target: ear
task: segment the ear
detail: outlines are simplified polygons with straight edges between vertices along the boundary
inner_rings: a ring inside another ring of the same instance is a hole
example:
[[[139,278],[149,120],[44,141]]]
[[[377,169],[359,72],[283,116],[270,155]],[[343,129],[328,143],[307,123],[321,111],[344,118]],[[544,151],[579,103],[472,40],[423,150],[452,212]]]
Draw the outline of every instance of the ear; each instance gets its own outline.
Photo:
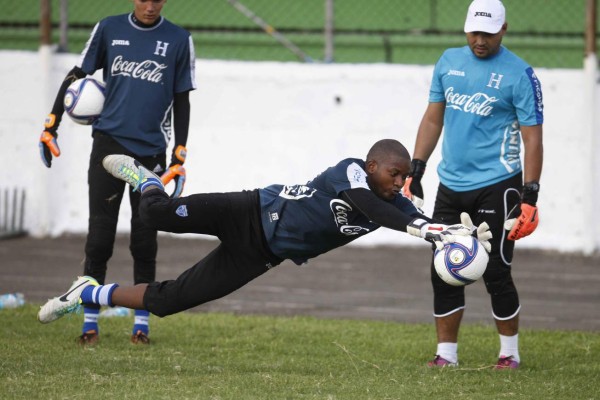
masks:
[[[377,162],[373,160],[370,160],[366,162],[366,172],[370,175],[376,172],[378,166]]]

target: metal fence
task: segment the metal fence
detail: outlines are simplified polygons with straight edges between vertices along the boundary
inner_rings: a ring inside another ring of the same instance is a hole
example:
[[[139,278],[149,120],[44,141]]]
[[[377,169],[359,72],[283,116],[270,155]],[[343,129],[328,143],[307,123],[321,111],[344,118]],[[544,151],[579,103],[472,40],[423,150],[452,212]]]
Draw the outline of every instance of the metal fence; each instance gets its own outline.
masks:
[[[27,235],[27,232],[24,228],[24,222],[26,198],[26,193],[24,188],[0,188],[0,240]]]
[[[170,0],[164,5],[163,16],[191,31],[194,38],[197,56],[206,59],[295,61],[299,60],[347,63],[377,63],[433,64],[445,48],[465,45],[462,29],[467,8],[471,0],[195,0]],[[504,0],[509,28],[503,43],[535,66],[573,68],[581,68],[584,54],[586,19],[586,0]],[[0,0],[0,49],[37,49],[44,31],[40,29],[41,11],[45,2],[50,5],[48,38],[65,51],[80,52],[94,24],[103,17],[132,11],[132,3],[127,0],[98,1],[94,0]]]

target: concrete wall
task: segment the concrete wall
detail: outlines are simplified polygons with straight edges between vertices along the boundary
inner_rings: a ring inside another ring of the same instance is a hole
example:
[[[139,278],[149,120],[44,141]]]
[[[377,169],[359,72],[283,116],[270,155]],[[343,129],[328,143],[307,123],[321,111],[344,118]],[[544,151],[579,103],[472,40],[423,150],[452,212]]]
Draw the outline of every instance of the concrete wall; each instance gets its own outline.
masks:
[[[321,65],[317,64],[228,62],[197,60],[197,89],[191,94],[192,114],[188,152],[186,193],[249,189],[273,183],[302,183],[344,157],[364,157],[371,144],[382,138],[397,138],[412,152],[418,125],[426,105],[432,66],[374,65]],[[59,130],[62,154],[48,170],[40,162],[37,144],[44,118],[50,109],[60,82],[78,58],[73,55],[60,55],[44,49],[37,52],[0,51],[0,79],[2,90],[0,101],[0,164],[3,171],[0,188],[25,187],[27,191],[26,228],[35,236],[87,232],[87,167],[91,143],[90,128],[74,124],[66,116]],[[541,220],[538,230],[531,236],[518,242],[521,247],[590,253],[600,248],[597,188],[600,184],[597,170],[599,145],[594,117],[598,87],[592,83],[596,71],[537,69],[537,73],[543,85],[545,105],[545,160],[539,204]],[[426,245],[419,240],[397,232],[382,229],[357,241],[361,245],[394,244]],[[435,168],[440,157],[437,151],[429,161],[430,168],[424,179],[427,214],[431,214],[437,183]],[[128,232],[129,218],[128,202],[123,202],[118,230]]]

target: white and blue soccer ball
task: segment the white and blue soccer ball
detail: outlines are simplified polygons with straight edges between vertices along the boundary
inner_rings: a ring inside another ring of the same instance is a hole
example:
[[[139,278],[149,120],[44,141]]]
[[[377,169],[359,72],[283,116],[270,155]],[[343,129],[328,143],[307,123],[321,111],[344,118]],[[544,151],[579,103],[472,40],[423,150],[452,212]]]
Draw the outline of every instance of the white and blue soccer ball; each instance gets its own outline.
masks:
[[[478,280],[485,272],[489,259],[487,252],[474,236],[462,236],[456,235],[455,242],[444,245],[442,250],[435,250],[434,257],[434,263],[435,269],[439,277],[445,282],[453,286],[462,286],[471,284]]]
[[[103,109],[105,97],[105,84],[91,77],[86,77],[75,81],[67,88],[63,102],[66,114],[75,122],[84,125],[91,125],[99,116]]]

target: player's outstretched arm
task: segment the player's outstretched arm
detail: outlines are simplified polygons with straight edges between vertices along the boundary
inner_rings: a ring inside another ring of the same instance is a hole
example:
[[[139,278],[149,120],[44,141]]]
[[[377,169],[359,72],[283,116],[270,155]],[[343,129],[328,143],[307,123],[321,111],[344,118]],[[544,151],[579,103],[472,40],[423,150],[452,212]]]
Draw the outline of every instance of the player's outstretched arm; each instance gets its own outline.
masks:
[[[414,217],[406,214],[397,208],[394,204],[385,201],[376,196],[372,191],[364,188],[355,188],[344,191],[341,195],[343,199],[355,207],[363,214],[369,218],[369,220],[387,228],[396,230],[406,232],[406,227]],[[422,217],[427,219],[427,217]]]
[[[452,243],[455,241],[455,236],[471,236],[471,228],[461,224],[450,225],[431,223],[421,218],[414,218],[407,226],[407,232],[414,236],[422,238],[434,244],[438,250],[441,250],[445,244]]]
[[[437,247],[441,249],[443,245],[454,241],[453,236],[458,234],[465,235],[470,235],[472,230],[462,225],[455,225],[451,226],[432,223],[432,219],[414,212],[419,215],[416,219],[414,215],[408,215],[391,203],[382,200],[369,190],[362,188],[356,188],[342,192],[342,198],[357,208],[373,222],[388,228],[408,233],[436,244]]]

